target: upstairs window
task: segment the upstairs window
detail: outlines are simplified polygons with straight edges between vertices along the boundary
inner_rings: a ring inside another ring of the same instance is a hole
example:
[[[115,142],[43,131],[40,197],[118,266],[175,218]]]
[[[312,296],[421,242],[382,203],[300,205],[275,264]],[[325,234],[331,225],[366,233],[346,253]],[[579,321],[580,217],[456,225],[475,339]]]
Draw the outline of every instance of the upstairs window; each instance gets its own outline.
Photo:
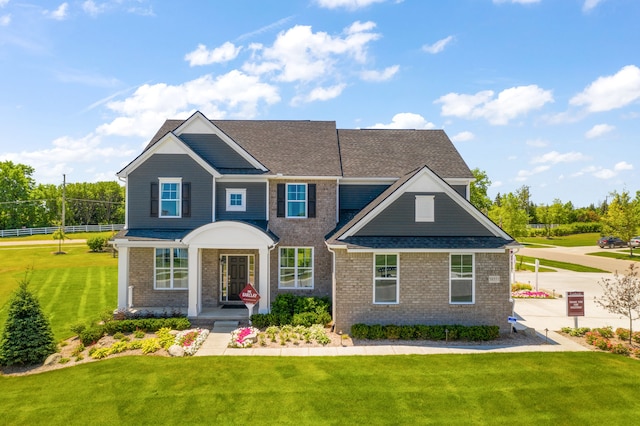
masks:
[[[316,218],[316,184],[294,183],[285,184],[281,183],[277,185],[277,217],[298,218]]]
[[[187,182],[183,183],[181,178],[159,178],[157,182],[151,182],[150,207],[150,216],[164,218],[182,218],[191,217],[191,184]]]
[[[246,211],[246,189],[226,189],[226,211]]]

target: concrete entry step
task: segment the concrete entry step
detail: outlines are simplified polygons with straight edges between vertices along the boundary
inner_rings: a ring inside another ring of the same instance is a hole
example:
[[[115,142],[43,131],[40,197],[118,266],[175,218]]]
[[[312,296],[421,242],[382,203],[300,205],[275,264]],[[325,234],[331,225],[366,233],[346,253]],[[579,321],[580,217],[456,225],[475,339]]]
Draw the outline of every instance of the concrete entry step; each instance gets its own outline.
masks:
[[[226,328],[237,328],[239,324],[239,321],[224,320],[220,320],[214,322],[213,330],[214,330],[222,328],[228,329]]]

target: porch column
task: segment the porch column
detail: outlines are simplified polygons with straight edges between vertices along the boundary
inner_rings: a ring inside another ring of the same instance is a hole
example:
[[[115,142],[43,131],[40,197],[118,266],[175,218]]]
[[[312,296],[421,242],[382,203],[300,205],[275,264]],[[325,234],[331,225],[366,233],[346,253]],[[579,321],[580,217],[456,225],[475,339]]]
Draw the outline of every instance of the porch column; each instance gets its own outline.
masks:
[[[194,317],[198,316],[200,309],[199,278],[199,267],[200,261],[199,254],[200,250],[196,247],[189,246],[188,251],[188,310],[187,315],[190,317]]]
[[[270,273],[269,268],[269,252],[268,248],[263,246],[263,247],[259,249],[259,281],[257,290],[261,297],[259,301],[258,309],[258,313],[268,313],[269,309],[269,277]]]
[[[129,300],[128,302],[129,264],[129,249],[130,248],[116,245],[118,252],[118,297],[117,310],[126,310],[128,307]]]

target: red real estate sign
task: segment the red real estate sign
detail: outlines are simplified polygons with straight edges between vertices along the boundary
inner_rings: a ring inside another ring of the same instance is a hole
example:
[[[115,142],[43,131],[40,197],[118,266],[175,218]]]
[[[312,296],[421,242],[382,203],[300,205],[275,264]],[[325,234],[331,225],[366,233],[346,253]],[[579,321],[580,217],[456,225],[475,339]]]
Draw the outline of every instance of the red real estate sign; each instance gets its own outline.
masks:
[[[246,304],[251,304],[255,305],[259,300],[260,296],[254,287],[249,283],[248,283],[240,293],[240,297],[242,301]]]
[[[580,291],[568,291],[567,294],[567,316],[571,316],[576,317],[585,315],[584,300],[584,292]]]

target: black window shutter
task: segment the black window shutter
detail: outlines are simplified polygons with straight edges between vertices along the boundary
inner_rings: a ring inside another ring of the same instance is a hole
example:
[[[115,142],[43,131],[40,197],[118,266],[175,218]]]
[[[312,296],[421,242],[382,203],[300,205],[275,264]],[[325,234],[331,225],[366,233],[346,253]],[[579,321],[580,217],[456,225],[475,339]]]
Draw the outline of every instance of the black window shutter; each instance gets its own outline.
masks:
[[[182,184],[182,217],[191,217],[191,184],[188,182]]]
[[[150,191],[151,192],[150,197],[150,216],[153,217],[158,217],[159,197],[159,187],[158,183],[151,182],[151,186]]]
[[[307,217],[311,218],[315,218],[316,216],[316,184],[309,184],[307,185],[308,191],[308,206]]]
[[[285,185],[286,184],[281,183],[277,184],[277,217],[285,217],[286,206],[285,191]]]

